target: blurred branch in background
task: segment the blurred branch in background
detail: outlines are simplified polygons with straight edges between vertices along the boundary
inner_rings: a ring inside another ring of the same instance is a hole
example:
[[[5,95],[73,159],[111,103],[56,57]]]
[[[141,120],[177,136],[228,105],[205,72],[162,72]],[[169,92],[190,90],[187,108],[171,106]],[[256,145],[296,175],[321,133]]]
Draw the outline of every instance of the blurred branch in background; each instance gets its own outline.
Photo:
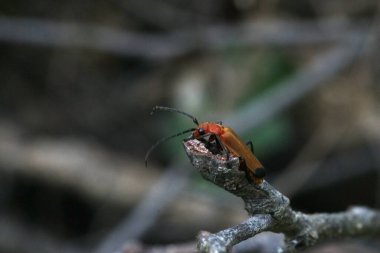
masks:
[[[191,171],[185,163],[180,164],[178,163],[169,168],[161,177],[159,181],[152,186],[150,190],[139,203],[138,205],[133,208],[132,212],[125,217],[100,245],[96,251],[98,253],[117,252],[129,241],[137,241],[154,225],[162,214],[170,204],[176,200],[187,184]]]
[[[323,85],[327,85],[330,80],[334,78],[348,67],[352,65],[357,57],[362,56],[363,44],[367,39],[366,35],[361,37],[355,37],[348,41],[338,45],[328,51],[314,57],[312,62],[301,68],[291,78],[280,83],[277,88],[269,91],[259,98],[244,106],[241,110],[237,112],[230,118],[224,121],[228,125],[232,126],[237,132],[244,132],[257,126],[269,118],[292,105],[318,87]]]
[[[374,161],[370,159],[370,154],[368,154],[367,150],[364,149],[344,154],[337,155],[330,159],[324,160],[310,160],[306,163],[297,165],[296,167],[291,170],[286,170],[283,174],[277,175],[275,183],[292,194],[302,189],[303,193],[310,191],[317,191],[328,187],[332,187],[340,182],[362,176],[370,172],[374,172],[371,167]],[[292,184],[294,180],[299,178],[301,182],[296,184],[295,187],[285,185],[285,179],[292,179],[286,183]],[[319,180],[315,180],[309,175],[315,176],[317,172]],[[375,151],[380,153],[380,148]],[[342,173],[342,169],[344,169],[344,173]],[[360,170],[357,169],[359,166]]]
[[[177,178],[177,170],[169,170],[160,180],[167,179],[156,184],[156,179],[162,174],[150,168],[148,172],[143,166],[142,160],[140,166],[131,159],[127,160],[102,149],[95,144],[77,140],[73,142],[66,140],[47,138],[39,138],[27,141],[22,136],[22,130],[15,126],[2,122],[0,130],[0,170],[15,176],[24,176],[74,191],[80,195],[88,197],[101,205],[105,203],[115,204],[124,207],[130,207],[140,200],[153,184],[152,198],[141,202],[143,206],[137,209],[132,216],[133,219],[126,218],[129,222],[127,228],[128,233],[122,232],[123,238],[139,238],[141,234],[151,227],[152,223],[156,222],[159,215],[165,212],[166,216],[161,222],[172,223],[180,219],[186,228],[193,226],[198,222],[218,227],[221,225],[220,220],[224,220],[227,224],[239,221],[243,215],[243,211],[237,206],[223,207],[228,214],[228,218],[219,216],[217,211],[220,207],[216,200],[195,197],[188,194],[182,194],[181,198],[171,205],[172,200],[168,195],[172,194],[176,195],[180,193],[184,185],[180,184],[180,180],[187,180],[184,176]],[[5,240],[8,235],[4,233],[0,241]],[[187,219],[181,219],[182,215],[186,215]],[[199,220],[198,216],[202,216],[203,220]],[[165,209],[169,204],[171,209]],[[189,207],[188,203],[193,203]]]
[[[12,173],[16,173],[48,182],[52,184],[58,184],[76,191],[95,199],[101,199],[117,203],[123,206],[129,206],[136,202],[146,190],[146,187],[154,182],[159,173],[151,169],[148,174],[141,168],[144,164],[139,165],[131,159],[117,157],[102,149],[93,143],[87,143],[78,141],[62,140],[57,140],[42,138],[27,141],[22,138],[22,130],[14,125],[11,126],[3,122],[0,131],[0,161],[1,169]]]
[[[341,138],[346,134],[347,130],[346,131],[347,126],[342,126],[343,129],[339,129],[336,134],[331,137],[328,133],[330,133],[330,129],[322,126],[318,127],[304,146],[294,159],[280,175],[278,175],[272,184],[282,192],[282,193],[290,198],[303,186],[322,165],[325,161],[328,154],[330,154]],[[302,166],[302,164],[308,164],[308,166]],[[310,161],[317,161],[314,163],[310,163]]]
[[[219,50],[226,49],[232,46],[238,47],[255,46],[295,46],[339,42],[363,37],[368,25],[364,24],[353,24],[335,20],[323,22],[294,22],[285,20],[248,23],[233,25],[221,25],[169,32],[163,34],[159,33],[155,34],[130,31],[107,26],[53,21],[52,20],[15,18],[2,16],[0,20],[0,41],[6,42],[54,47],[74,47],[97,50],[115,54],[120,56],[137,57],[149,60],[163,60],[184,55],[197,50]]]

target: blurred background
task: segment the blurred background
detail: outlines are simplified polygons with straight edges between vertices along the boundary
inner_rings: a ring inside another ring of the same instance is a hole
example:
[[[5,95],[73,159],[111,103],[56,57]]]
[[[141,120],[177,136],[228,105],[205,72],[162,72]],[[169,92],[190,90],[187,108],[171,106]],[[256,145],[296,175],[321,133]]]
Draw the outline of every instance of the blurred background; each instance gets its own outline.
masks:
[[[201,121],[222,121],[233,128],[245,140],[253,140],[256,155],[267,169],[267,180],[290,198],[293,208],[306,212],[326,212],[343,211],[354,204],[380,208],[380,119],[379,108],[380,87],[380,8],[377,0],[350,1],[338,0],[321,1],[281,0],[204,0],[182,1],[174,0],[48,1],[16,1],[2,0],[0,8],[0,252],[24,253],[35,252],[194,252],[195,235],[201,230],[214,232],[239,223],[247,218],[242,201],[202,179],[191,166],[182,147],[181,137],[159,146],[150,156],[147,169],[144,165],[145,152],[160,138],[195,126],[185,116],[164,112],[150,113],[153,106],[160,105],[178,108],[194,115]],[[371,239],[330,242],[307,252],[378,252],[380,245],[376,238]],[[238,252],[270,252],[278,237],[269,236],[267,240],[257,241],[237,249]]]

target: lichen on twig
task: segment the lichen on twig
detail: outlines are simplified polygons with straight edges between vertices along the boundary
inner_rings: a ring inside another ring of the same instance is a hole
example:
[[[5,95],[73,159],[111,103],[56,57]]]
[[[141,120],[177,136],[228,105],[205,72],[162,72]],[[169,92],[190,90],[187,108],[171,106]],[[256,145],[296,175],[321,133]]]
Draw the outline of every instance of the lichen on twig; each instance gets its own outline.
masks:
[[[242,223],[214,234],[203,231],[198,236],[198,250],[202,252],[211,252],[215,253],[228,252],[236,244],[264,231],[269,231],[285,234],[285,244],[279,248],[277,252],[296,252],[301,249],[310,247],[323,240],[328,239],[380,234],[380,212],[366,207],[353,207],[345,212],[335,213],[306,214],[294,211],[290,206],[290,200],[264,180],[262,184],[256,185],[250,182],[243,171],[239,169],[240,162],[238,157],[231,157],[227,158],[221,155],[211,153],[201,141],[193,139],[183,142],[186,152],[192,164],[201,174],[207,180],[242,198],[250,218]]]

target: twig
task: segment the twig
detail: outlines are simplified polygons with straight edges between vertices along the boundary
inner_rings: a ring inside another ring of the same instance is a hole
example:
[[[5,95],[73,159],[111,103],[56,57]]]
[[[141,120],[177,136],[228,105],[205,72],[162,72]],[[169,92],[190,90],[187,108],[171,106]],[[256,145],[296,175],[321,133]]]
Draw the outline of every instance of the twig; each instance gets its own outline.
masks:
[[[283,244],[283,235],[274,233],[264,232],[254,237],[239,244],[234,247],[234,253],[258,252],[267,253],[274,252],[277,248]],[[194,241],[186,243],[173,244],[165,245],[145,245],[139,242],[132,241],[124,244],[122,249],[122,253],[197,253],[196,245],[198,244]]]
[[[185,150],[193,165],[205,179],[242,198],[250,218],[244,222],[234,227],[226,229],[215,234],[207,232],[201,232],[198,237],[198,249],[202,252],[228,252],[236,244],[264,231],[270,231],[285,234],[285,245],[277,252],[296,252],[301,249],[308,248],[323,240],[376,234],[380,233],[380,212],[363,207],[354,207],[345,212],[328,214],[324,213],[310,215],[295,211],[291,208],[289,199],[265,181],[261,185],[256,185],[248,181],[244,171],[239,170],[240,162],[238,157],[230,157],[229,161],[224,156],[212,154],[199,140],[190,140],[184,143]]]

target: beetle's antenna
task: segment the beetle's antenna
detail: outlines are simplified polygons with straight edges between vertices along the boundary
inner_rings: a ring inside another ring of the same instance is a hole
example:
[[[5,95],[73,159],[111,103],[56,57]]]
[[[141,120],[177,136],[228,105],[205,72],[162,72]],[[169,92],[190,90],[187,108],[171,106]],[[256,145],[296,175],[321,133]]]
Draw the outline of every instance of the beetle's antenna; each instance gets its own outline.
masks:
[[[178,109],[167,107],[160,106],[157,106],[153,107],[153,111],[152,109],[151,115],[157,110],[163,110],[172,112],[176,112],[184,115],[192,119],[193,122],[197,125],[199,125],[199,123],[197,119],[193,116],[189,114]]]
[[[191,128],[191,129],[186,130],[176,134],[169,136],[163,138],[159,140],[153,145],[150,147],[145,156],[145,167],[147,167],[147,164],[148,158],[150,154],[157,146],[166,141],[173,138],[184,134],[192,131],[196,130],[195,128]]]

